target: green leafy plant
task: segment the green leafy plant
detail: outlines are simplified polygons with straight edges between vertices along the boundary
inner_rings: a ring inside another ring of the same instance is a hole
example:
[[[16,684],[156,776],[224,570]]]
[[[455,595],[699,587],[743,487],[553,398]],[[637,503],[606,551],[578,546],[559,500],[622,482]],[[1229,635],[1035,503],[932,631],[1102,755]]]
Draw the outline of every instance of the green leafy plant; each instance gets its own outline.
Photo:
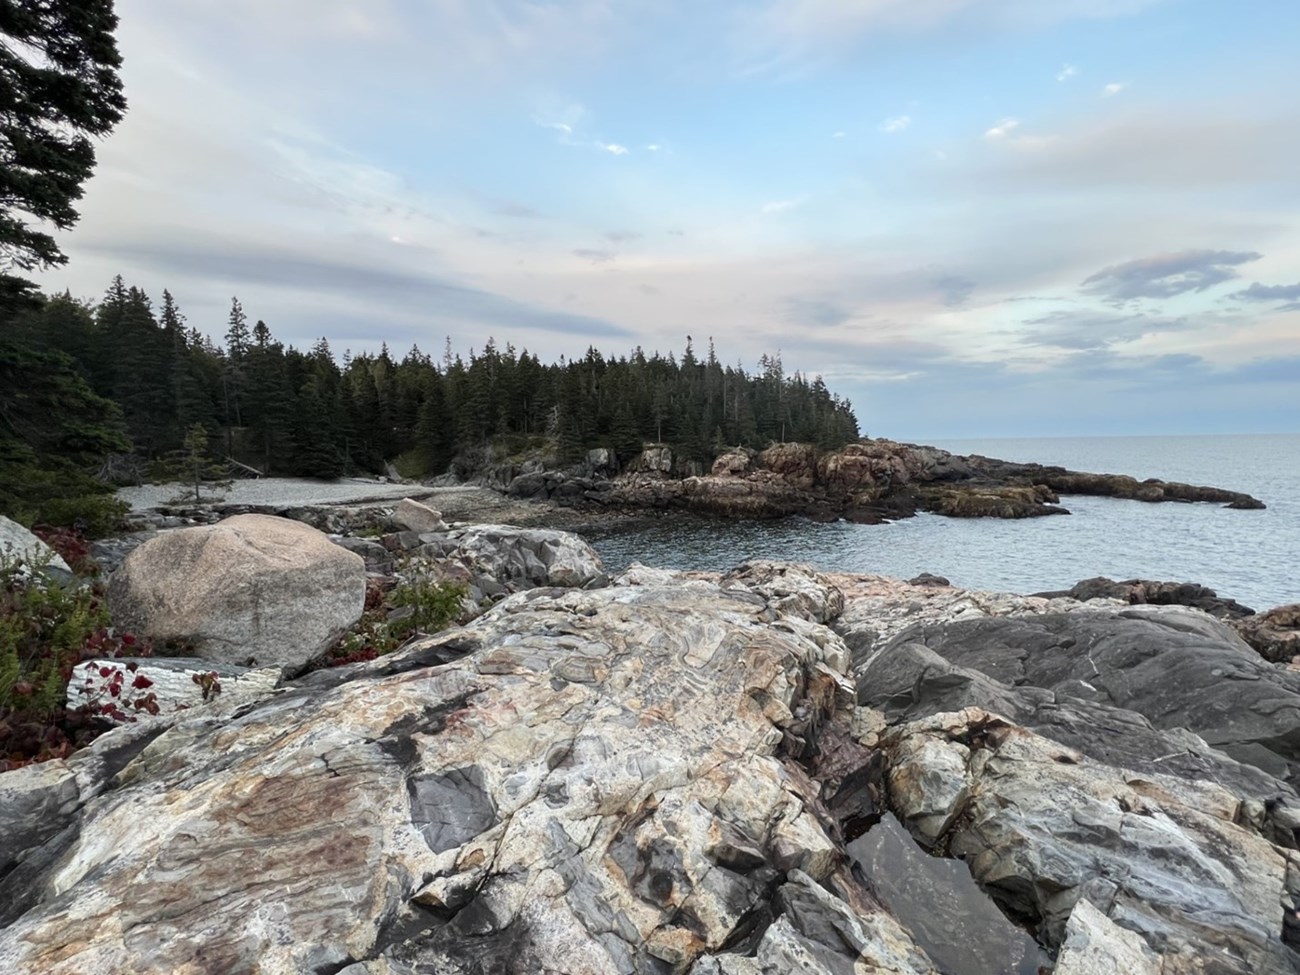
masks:
[[[386,590],[375,579],[369,582],[362,617],[321,662],[321,666],[331,667],[368,660],[393,652],[414,636],[437,632],[456,622],[461,616],[468,589],[465,585],[441,580],[419,578]]]
[[[118,694],[108,691],[108,700],[90,699],[76,709],[67,708],[68,685],[77,664],[90,659],[150,656],[152,648],[131,634],[114,632],[100,588],[88,585],[61,586],[31,568],[12,561],[0,562],[0,771],[37,761],[66,756],[108,728],[99,718],[124,710],[148,710],[146,686],[105,674],[107,686],[118,685]]]

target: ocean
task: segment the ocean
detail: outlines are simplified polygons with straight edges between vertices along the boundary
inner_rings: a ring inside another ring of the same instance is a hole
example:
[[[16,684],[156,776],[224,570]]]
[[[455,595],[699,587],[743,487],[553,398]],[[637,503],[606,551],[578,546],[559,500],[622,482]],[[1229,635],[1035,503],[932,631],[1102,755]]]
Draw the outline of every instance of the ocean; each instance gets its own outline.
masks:
[[[826,570],[877,573],[906,579],[925,571],[946,577],[956,586],[1028,593],[1069,587],[1079,580],[1097,576],[1195,582],[1259,610],[1300,600],[1300,434],[945,440],[933,444],[959,454],[977,453],[1008,460],[1054,464],[1077,470],[1159,478],[1248,492],[1269,505],[1264,511],[1238,511],[1207,504],[1151,503],[1068,495],[1061,501],[1073,514],[1022,520],[952,519],[926,513],[886,525],[822,524],[799,518],[770,522],[730,522],[676,516],[637,528],[596,529],[586,534],[612,571],[634,562],[673,568],[723,570],[753,557],[804,562]]]

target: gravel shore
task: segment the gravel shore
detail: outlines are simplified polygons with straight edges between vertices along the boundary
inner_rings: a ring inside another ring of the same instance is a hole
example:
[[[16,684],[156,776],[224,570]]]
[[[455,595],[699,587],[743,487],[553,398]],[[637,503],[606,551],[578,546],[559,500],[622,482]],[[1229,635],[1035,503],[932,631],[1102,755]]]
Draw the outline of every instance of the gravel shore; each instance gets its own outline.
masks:
[[[491,522],[530,526],[568,527],[585,524],[591,518],[571,509],[560,509],[548,503],[511,499],[489,489],[473,485],[434,487],[359,479],[342,479],[331,482],[299,478],[262,478],[235,481],[229,489],[215,492],[204,502],[223,506],[244,505],[271,508],[318,506],[350,507],[391,504],[407,497],[419,500],[439,510],[446,520],[456,522]],[[116,494],[137,512],[171,505],[184,489],[180,483],[138,485],[120,489]]]

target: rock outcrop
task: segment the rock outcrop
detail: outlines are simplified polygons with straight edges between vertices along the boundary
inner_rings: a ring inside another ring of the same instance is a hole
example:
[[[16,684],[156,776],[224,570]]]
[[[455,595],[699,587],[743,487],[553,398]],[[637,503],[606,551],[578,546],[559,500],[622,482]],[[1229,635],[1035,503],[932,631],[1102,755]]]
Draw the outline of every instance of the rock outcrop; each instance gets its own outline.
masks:
[[[1300,972],[1300,800],[1291,784],[1300,755],[1300,677],[1259,658],[1222,624],[1197,610],[964,592],[942,585],[821,574],[800,566],[759,561],[716,577],[637,567],[604,588],[534,588],[512,594],[473,622],[366,663],[318,671],[240,702],[222,701],[120,727],[71,757],[0,774],[0,969],[65,975],[84,971],[330,973],[373,975],[532,973],[701,975],[1037,973],[1208,975]]]
[[[1245,642],[1267,660],[1277,663],[1291,664],[1300,656],[1300,603],[1280,606],[1259,615],[1232,620],[1232,626]]]
[[[688,476],[678,470],[666,448],[649,449],[603,492],[585,484],[580,497],[602,504],[638,508],[681,507],[704,514],[748,518],[775,518],[793,514],[871,522],[927,511],[951,517],[1023,518],[1070,513],[1060,502],[1060,494],[1088,494],[1153,501],[1205,501],[1236,508],[1264,507],[1258,500],[1239,492],[1155,480],[1141,481],[1117,475],[1093,475],[1058,468],[955,455],[937,448],[879,439],[855,442],[825,454],[808,444],[775,444],[760,452],[741,447],[728,448],[716,457],[706,475]],[[527,488],[553,497],[555,489],[540,472]]]
[[[463,569],[467,579],[488,597],[544,586],[578,588],[603,584],[607,579],[599,555],[580,537],[572,533],[547,529],[528,529],[502,525],[475,525],[457,528],[443,533],[420,535],[416,552],[426,560]]]
[[[1254,615],[1255,611],[1229,598],[1218,596],[1214,590],[1198,584],[1135,579],[1116,582],[1103,576],[1078,582],[1068,590],[1046,592],[1037,594],[1047,598],[1065,597],[1082,601],[1097,599],[1115,600],[1136,605],[1180,605],[1199,609],[1221,619],[1240,619]]]
[[[21,525],[4,516],[0,516],[0,562],[11,561],[28,565],[38,565],[47,569],[53,569],[70,576],[71,570],[64,559],[33,533]]]
[[[108,595],[116,622],[153,641],[181,643],[203,660],[240,665],[273,666],[295,671],[326,650],[361,616],[365,595],[365,568],[362,558],[331,543],[326,535],[300,522],[261,515],[240,515],[218,523],[159,534],[133,550],[110,579]]]

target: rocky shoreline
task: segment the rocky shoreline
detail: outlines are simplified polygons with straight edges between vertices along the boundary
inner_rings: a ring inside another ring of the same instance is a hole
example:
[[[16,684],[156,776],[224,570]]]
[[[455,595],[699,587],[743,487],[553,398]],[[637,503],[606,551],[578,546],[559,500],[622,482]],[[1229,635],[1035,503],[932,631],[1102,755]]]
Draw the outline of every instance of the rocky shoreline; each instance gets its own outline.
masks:
[[[1141,481],[1126,475],[1088,473],[1035,464],[1014,463],[976,455],[962,457],[934,447],[877,439],[858,442],[828,453],[808,444],[776,444],[762,451],[736,447],[719,455],[706,473],[698,465],[682,463],[666,445],[651,445],[622,467],[608,450],[591,450],[583,463],[565,469],[544,455],[489,464],[480,474],[481,482],[513,498],[548,501],[562,506],[638,510],[685,510],[722,517],[777,518],[796,514],[819,519],[843,518],[864,523],[877,523],[927,511],[951,517],[1023,518],[1070,513],[1060,502],[1060,495],[1091,495],[1148,502],[1212,502],[1236,509],[1261,509],[1264,503],[1243,492],[1150,479]]]
[[[191,531],[189,546],[141,546],[119,585],[168,588],[167,611],[181,616],[207,553],[239,582],[209,594],[217,646],[251,646],[254,634],[282,633],[244,667],[214,662],[228,691],[121,726],[74,755],[0,775],[0,968],[35,972],[490,973],[751,975],[881,973],[1300,973],[1300,678],[1297,607],[1251,616],[1206,592],[1135,580],[1037,596],[960,591],[941,579],[825,574],[797,564],[750,562],[724,573],[685,573],[635,566],[611,580],[582,540],[555,530],[443,525],[413,506],[377,537],[305,543],[306,525],[255,515]],[[282,575],[324,574],[340,608],[399,550],[417,555],[474,584],[490,608],[471,621],[371,661],[294,676],[299,658],[270,658],[303,634],[290,622],[320,585],[295,595]],[[143,596],[135,606],[145,628],[160,611]],[[1207,611],[1168,603],[1199,598]]]

